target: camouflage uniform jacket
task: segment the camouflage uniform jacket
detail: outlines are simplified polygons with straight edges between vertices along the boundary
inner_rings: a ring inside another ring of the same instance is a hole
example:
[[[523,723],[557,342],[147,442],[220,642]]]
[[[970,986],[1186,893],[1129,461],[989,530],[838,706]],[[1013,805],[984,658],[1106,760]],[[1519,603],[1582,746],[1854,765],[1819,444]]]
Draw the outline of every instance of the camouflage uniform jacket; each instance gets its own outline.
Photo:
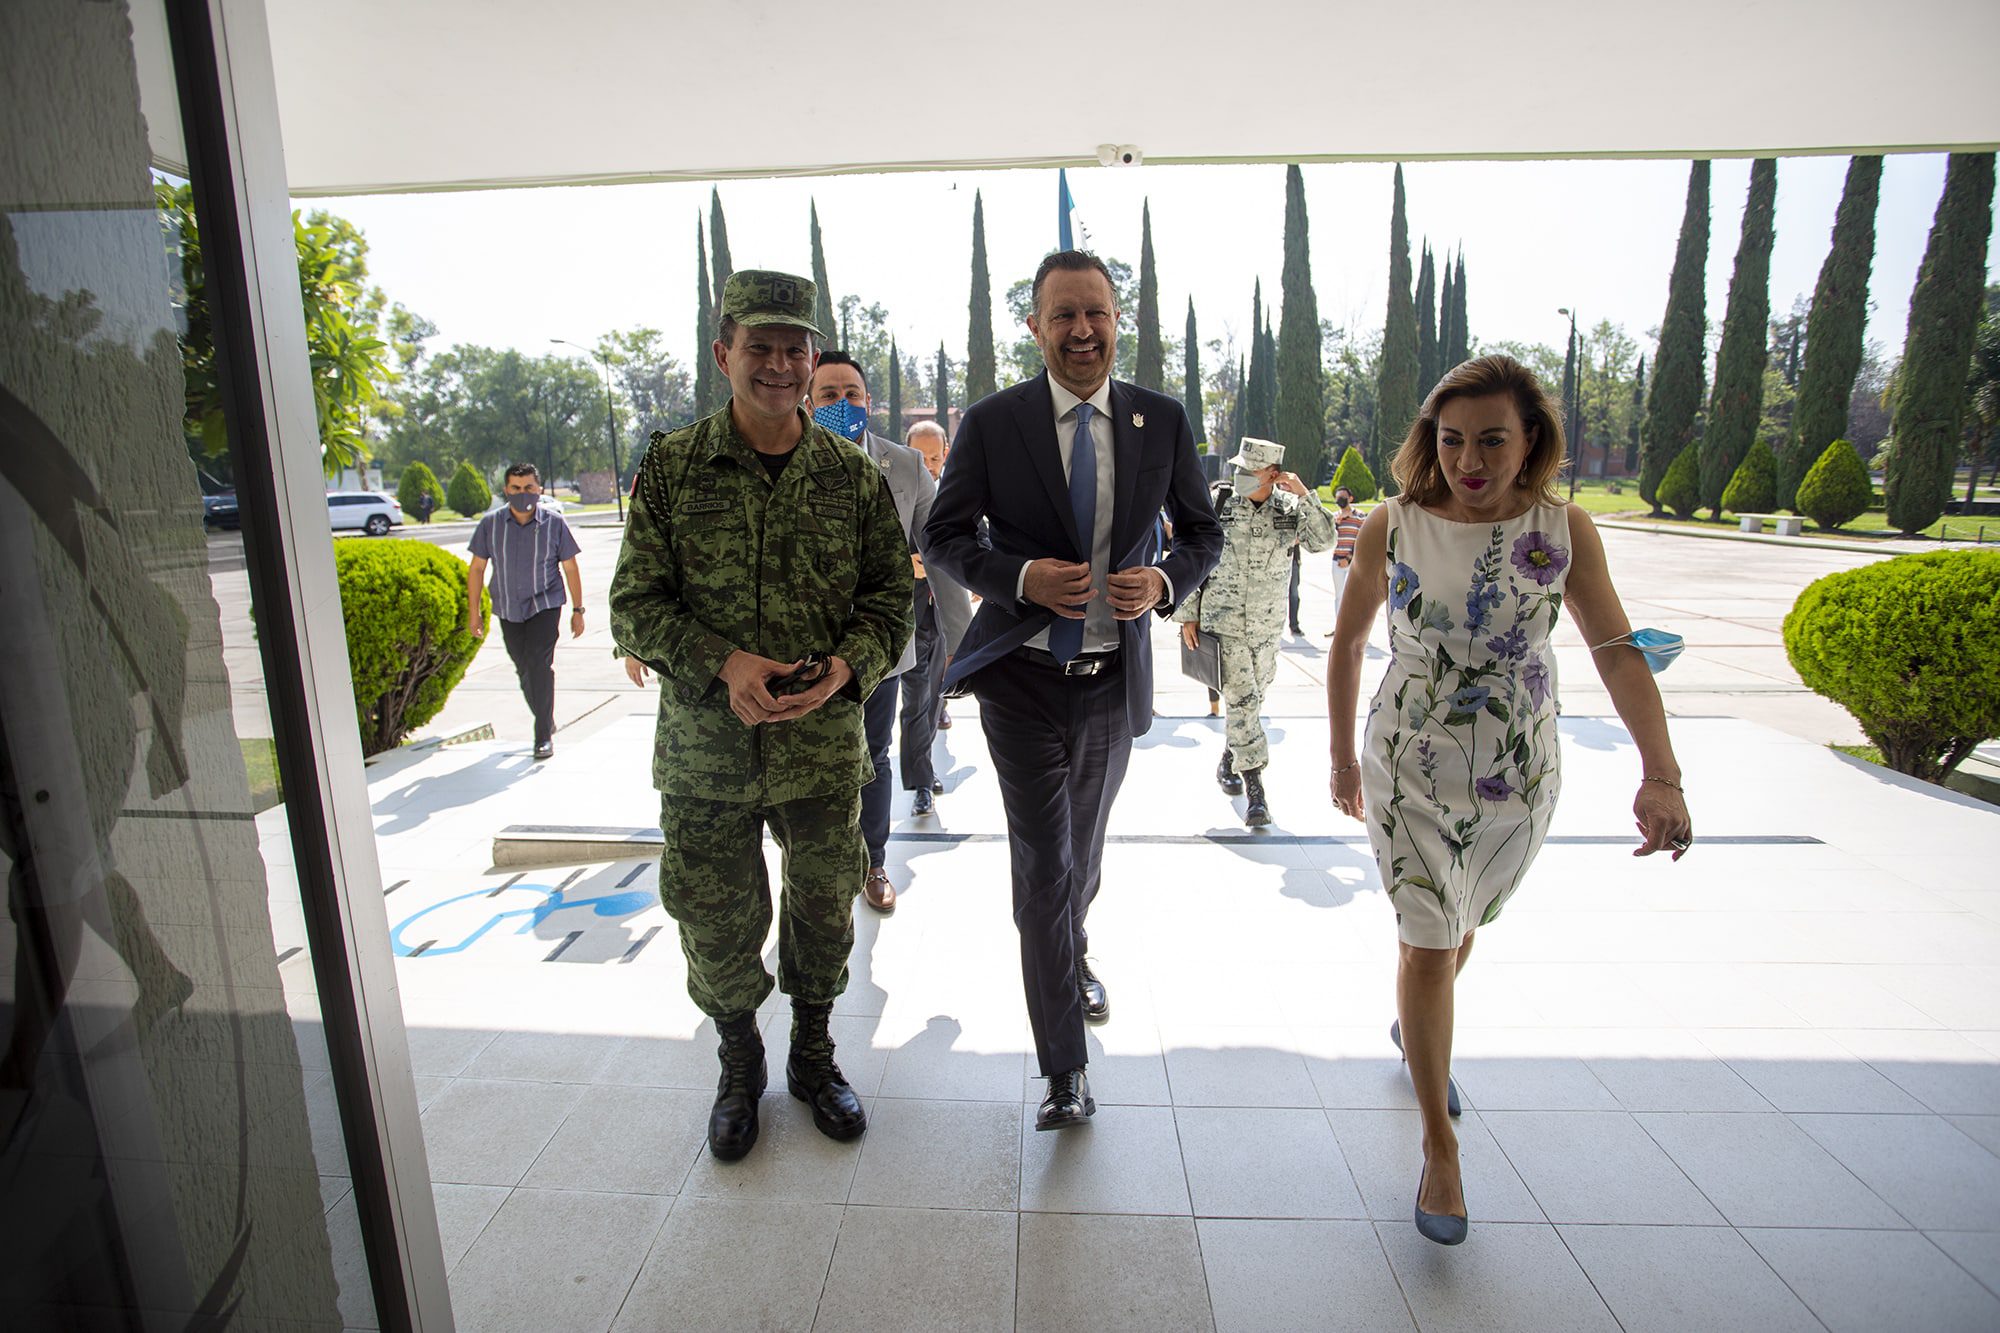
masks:
[[[1176,622],[1192,622],[1225,638],[1256,639],[1279,636],[1288,610],[1291,557],[1295,545],[1313,552],[1325,551],[1335,537],[1333,518],[1313,492],[1302,498],[1274,487],[1268,499],[1257,505],[1224,487],[1217,487],[1215,509],[1225,537],[1220,561],[1196,595],[1185,599],[1172,617]]]
[[[671,434],[656,432],[635,480],[620,556],[610,587],[611,633],[621,649],[648,664],[661,678],[653,783],[663,794],[775,803],[861,788],[874,774],[864,739],[862,702],[894,665],[913,631],[910,549],[888,489],[872,459],[801,412],[804,432],[796,452],[775,482],[737,432],[727,406]],[[816,710],[795,720],[747,726],[731,711],[719,670],[737,648],[788,664],[815,650],[842,657],[856,680]]]

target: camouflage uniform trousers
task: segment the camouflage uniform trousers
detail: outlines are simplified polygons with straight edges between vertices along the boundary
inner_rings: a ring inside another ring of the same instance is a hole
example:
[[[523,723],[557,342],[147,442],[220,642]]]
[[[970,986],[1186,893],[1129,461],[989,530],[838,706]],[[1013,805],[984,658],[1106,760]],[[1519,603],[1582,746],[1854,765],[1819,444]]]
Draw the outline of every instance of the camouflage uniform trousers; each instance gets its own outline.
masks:
[[[1247,641],[1234,635],[1221,638],[1221,671],[1222,695],[1226,711],[1225,740],[1237,771],[1261,769],[1268,763],[1268,741],[1260,717],[1264,694],[1274,680],[1279,652],[1279,636]]]
[[[761,956],[774,917],[761,839],[766,823],[783,853],[778,986],[790,997],[828,1004],[845,990],[854,935],[851,907],[863,884],[868,857],[859,826],[859,789],[765,805],[662,795],[661,824],[666,843],[659,866],[662,904],[679,926],[691,998],[704,1013],[717,1020],[754,1011],[771,992],[773,980]]]

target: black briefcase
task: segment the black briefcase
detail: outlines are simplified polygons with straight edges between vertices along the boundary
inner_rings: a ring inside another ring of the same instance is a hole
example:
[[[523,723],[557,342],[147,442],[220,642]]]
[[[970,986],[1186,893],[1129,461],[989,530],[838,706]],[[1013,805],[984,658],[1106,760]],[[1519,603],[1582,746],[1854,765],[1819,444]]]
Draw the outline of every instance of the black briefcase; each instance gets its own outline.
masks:
[[[1219,638],[1211,632],[1201,631],[1198,635],[1198,646],[1189,648],[1184,637],[1180,641],[1180,663],[1182,674],[1219,693],[1221,689],[1221,651]]]

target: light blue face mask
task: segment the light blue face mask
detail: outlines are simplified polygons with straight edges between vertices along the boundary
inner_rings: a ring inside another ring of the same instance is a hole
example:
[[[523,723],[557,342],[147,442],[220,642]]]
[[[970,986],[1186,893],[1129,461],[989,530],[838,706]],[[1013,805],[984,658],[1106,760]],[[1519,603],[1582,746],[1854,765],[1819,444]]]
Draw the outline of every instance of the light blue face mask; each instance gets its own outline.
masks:
[[[858,441],[866,430],[868,420],[866,410],[846,399],[816,408],[813,412],[814,421],[850,441]]]
[[[1652,673],[1659,674],[1677,658],[1686,646],[1683,636],[1651,628],[1640,628],[1596,646],[1592,652],[1626,643],[1640,651]]]

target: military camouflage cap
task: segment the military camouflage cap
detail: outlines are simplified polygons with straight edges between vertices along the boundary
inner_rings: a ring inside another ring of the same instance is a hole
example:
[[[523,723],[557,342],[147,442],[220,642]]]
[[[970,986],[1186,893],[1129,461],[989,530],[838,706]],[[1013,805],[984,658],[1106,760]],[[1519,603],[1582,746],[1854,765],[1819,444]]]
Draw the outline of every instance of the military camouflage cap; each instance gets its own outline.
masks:
[[[805,278],[781,272],[762,270],[737,270],[726,279],[721,298],[721,316],[745,327],[780,325],[800,328],[822,338],[828,336],[813,323],[817,297],[816,284]]]
[[[1282,465],[1285,450],[1284,446],[1275,442],[1248,437],[1243,437],[1236,455],[1228,460],[1230,466],[1242,471],[1254,473],[1269,467]]]

